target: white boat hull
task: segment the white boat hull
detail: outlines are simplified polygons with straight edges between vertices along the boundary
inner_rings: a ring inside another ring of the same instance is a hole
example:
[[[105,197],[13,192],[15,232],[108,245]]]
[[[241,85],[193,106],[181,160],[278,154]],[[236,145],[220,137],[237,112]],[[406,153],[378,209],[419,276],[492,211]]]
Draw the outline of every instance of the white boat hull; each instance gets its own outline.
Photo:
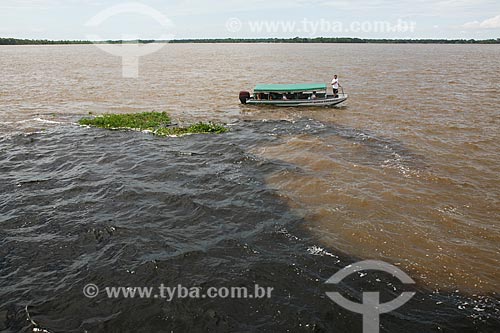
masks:
[[[301,106],[308,107],[316,107],[333,106],[338,105],[344,102],[348,99],[348,94],[343,94],[345,95],[340,94],[338,98],[330,97],[314,99],[315,100],[257,100],[252,97],[251,99],[247,100],[246,104],[253,105],[270,105],[284,107],[297,107]]]

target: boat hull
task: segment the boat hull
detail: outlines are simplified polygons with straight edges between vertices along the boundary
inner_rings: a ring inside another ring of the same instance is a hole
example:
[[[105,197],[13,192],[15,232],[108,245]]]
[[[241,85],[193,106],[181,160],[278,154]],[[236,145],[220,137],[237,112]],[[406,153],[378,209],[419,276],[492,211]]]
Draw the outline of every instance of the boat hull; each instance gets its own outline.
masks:
[[[330,97],[317,99],[313,100],[257,100],[253,98],[246,101],[246,104],[253,105],[269,105],[283,107],[318,107],[333,106],[338,105],[344,102],[348,99],[348,95],[342,95],[337,98]]]

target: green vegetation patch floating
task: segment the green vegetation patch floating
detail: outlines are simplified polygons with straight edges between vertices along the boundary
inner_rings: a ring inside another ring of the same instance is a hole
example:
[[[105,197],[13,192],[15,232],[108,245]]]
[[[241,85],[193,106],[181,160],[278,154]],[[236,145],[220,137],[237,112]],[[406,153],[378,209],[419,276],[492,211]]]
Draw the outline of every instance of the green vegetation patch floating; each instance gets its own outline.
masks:
[[[89,119],[85,118],[80,120],[78,124],[82,125],[91,126],[108,129],[124,129],[147,130],[153,130],[162,126],[166,126],[171,124],[171,120],[167,113],[149,112],[148,113],[126,114],[108,114]]]
[[[201,122],[190,126],[186,128],[177,127],[165,128],[161,128],[154,131],[154,134],[161,136],[165,136],[178,135],[211,133],[216,134],[222,134],[227,132],[229,129],[222,125],[211,123],[213,122],[205,123]]]
[[[151,112],[146,113],[126,114],[108,114],[91,118],[84,118],[79,120],[79,124],[85,126],[90,126],[107,129],[125,129],[145,131],[150,131],[154,134],[160,136],[174,136],[192,134],[199,134],[208,133],[221,134],[227,132],[228,128],[224,126],[210,122],[206,123],[201,122],[187,127],[177,127],[171,126],[171,119],[167,113]]]

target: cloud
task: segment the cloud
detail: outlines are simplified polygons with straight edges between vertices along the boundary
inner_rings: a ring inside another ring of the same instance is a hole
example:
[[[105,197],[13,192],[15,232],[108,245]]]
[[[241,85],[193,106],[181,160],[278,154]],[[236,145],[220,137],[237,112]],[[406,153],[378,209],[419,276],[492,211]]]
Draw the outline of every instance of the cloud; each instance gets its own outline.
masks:
[[[477,21],[468,22],[463,25],[462,24],[462,28],[469,29],[499,29],[500,27],[500,15],[497,15],[497,16],[487,19],[481,22]]]

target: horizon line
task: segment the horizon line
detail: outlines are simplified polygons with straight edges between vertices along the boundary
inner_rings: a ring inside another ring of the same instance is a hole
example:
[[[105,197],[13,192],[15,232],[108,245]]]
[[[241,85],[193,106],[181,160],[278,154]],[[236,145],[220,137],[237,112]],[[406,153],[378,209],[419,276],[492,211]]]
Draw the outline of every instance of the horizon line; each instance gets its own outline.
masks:
[[[54,44],[88,44],[123,43],[127,44],[136,43],[142,44],[151,43],[221,43],[225,42],[238,43],[284,43],[288,42],[297,43],[439,43],[450,43],[469,44],[474,43],[479,44],[483,43],[488,44],[500,44],[500,38],[480,39],[472,39],[424,38],[370,38],[348,37],[300,37],[267,37],[245,38],[234,38],[230,37],[224,38],[187,38],[167,40],[151,39],[126,40],[120,39],[92,40],[66,39],[38,39],[5,37],[0,37],[0,45],[31,45]]]

